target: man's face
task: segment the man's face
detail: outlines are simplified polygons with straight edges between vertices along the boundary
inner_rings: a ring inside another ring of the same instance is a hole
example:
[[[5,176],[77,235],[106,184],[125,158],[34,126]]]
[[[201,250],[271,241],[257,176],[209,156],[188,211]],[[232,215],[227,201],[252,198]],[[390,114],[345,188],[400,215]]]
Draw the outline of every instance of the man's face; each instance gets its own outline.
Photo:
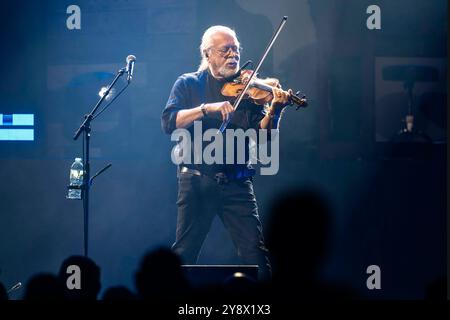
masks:
[[[239,48],[239,44],[235,38],[228,34],[224,33],[216,33],[211,40],[213,44],[211,48],[207,50],[209,66],[212,74],[215,78],[226,78],[234,75],[239,69],[239,61],[240,57]]]

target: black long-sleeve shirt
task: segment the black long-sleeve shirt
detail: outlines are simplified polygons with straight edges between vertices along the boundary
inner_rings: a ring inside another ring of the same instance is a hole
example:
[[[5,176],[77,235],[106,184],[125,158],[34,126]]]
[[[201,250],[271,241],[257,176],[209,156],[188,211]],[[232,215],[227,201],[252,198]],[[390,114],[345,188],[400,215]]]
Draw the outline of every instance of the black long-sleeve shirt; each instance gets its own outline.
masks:
[[[207,69],[204,71],[184,74],[179,77],[174,84],[165,108],[162,113],[161,122],[163,131],[170,135],[176,128],[176,118],[177,114],[180,110],[193,108],[198,106],[203,103],[211,103],[230,100],[230,97],[226,97],[221,94],[221,90],[225,82],[214,78]],[[245,130],[252,128],[258,131],[262,119],[264,115],[262,106],[256,105],[247,100],[243,100],[238,108],[234,113],[226,129],[239,129]],[[183,164],[188,167],[196,169],[206,174],[223,171],[229,172],[251,167],[248,162],[249,142],[247,138],[245,147],[247,164],[243,165],[230,164],[226,164],[226,142],[225,134],[223,134],[224,147],[223,150],[223,164]],[[209,115],[197,121],[202,121],[202,133],[209,129],[219,129],[223,121],[219,113],[220,118]],[[194,139],[194,126],[192,125],[185,129],[190,131],[192,143]],[[207,141],[203,143],[202,151],[210,142]],[[236,145],[234,146],[234,159],[236,162]],[[193,146],[190,151],[194,152]],[[192,163],[194,159],[192,154]]]

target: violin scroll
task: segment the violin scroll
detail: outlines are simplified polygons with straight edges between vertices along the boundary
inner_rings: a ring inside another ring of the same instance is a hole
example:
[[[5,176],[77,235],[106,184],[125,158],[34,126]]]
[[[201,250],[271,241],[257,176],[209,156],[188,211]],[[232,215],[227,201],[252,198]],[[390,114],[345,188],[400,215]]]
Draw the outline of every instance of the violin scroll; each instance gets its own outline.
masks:
[[[291,105],[295,103],[297,105],[296,109],[297,111],[300,107],[304,108],[308,106],[308,102],[306,96],[307,95],[302,95],[301,99],[299,96],[301,95],[300,91],[298,91],[294,94],[296,95],[291,95],[291,97],[290,97],[292,102]]]

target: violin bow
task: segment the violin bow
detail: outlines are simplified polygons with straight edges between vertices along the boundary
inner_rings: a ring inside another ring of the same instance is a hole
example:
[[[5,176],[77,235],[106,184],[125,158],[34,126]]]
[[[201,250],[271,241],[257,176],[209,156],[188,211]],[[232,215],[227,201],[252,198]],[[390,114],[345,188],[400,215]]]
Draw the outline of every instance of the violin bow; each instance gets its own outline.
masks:
[[[234,103],[233,106],[234,112],[238,108],[252,81],[254,77],[258,72],[261,66],[265,59],[280,33],[286,22],[288,17],[284,16],[279,26],[276,31],[273,35],[261,58],[256,67],[251,74],[249,79],[244,88]],[[223,133],[231,120],[231,114],[228,119],[223,122],[218,132]]]

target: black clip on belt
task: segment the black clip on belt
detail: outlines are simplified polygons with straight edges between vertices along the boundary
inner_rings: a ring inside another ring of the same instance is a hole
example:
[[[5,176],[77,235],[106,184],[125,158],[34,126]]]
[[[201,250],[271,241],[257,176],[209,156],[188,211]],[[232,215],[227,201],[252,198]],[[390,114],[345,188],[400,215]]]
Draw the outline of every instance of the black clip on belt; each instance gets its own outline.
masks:
[[[225,173],[221,172],[218,172],[220,173],[215,174],[214,179],[216,180],[217,184],[221,185],[226,184],[229,182],[228,178]]]

